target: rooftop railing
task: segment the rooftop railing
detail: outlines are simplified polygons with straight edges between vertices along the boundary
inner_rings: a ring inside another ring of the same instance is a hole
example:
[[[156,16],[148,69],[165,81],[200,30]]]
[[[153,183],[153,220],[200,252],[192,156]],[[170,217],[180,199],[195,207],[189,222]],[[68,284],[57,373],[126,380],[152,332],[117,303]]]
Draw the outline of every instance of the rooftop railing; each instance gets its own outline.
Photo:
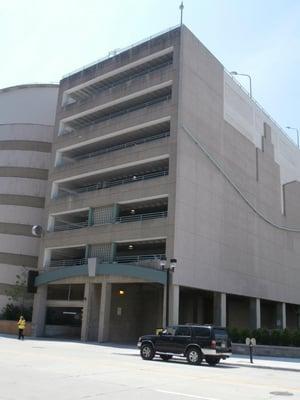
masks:
[[[270,120],[280,131],[283,136],[284,136],[288,139],[290,143],[297,147],[297,145],[279,124],[279,123],[275,121],[273,117],[269,114],[259,102],[252,97],[250,99],[249,94],[247,91],[239,81],[227,70],[226,70],[224,66],[224,71],[239,87],[249,98],[250,102],[253,102]]]
[[[125,47],[121,49],[115,49],[111,51],[105,56],[91,63],[77,69],[63,76],[63,80],[79,72],[82,72],[87,69],[99,63],[114,57],[115,56],[121,53],[129,50],[146,42],[156,38],[162,35],[172,31],[179,27],[181,25],[176,25],[158,33],[133,44],[129,46]]]
[[[85,160],[83,159],[93,158],[100,155],[120,150],[136,146],[142,144],[161,139],[170,136],[170,132],[166,131],[155,135],[144,138],[139,139],[132,141],[98,150],[88,153],[81,155],[76,156],[72,158],[72,161],[69,157],[67,160],[62,159],[60,164],[58,164],[58,168],[69,164],[75,163],[76,161]]]
[[[110,188],[115,186],[132,183],[139,181],[151,179],[168,175],[168,170],[163,170],[159,171],[153,172],[147,174],[139,175],[135,175],[125,178],[108,181],[102,181],[95,184],[75,189],[72,189],[72,193],[66,192],[59,192],[54,199],[70,196],[82,193]]]

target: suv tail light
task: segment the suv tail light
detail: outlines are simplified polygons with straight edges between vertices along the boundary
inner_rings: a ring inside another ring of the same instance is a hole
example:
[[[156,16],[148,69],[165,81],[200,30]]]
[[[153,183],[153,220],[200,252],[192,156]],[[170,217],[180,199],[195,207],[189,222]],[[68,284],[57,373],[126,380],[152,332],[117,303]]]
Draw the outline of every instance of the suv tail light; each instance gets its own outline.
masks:
[[[216,349],[216,342],[217,341],[213,340],[211,342],[211,349]]]

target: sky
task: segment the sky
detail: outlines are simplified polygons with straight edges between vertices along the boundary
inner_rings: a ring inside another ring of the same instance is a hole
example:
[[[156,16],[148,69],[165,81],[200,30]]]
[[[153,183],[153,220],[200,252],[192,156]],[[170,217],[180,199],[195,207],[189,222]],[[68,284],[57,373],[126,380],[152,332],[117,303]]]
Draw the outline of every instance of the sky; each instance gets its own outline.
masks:
[[[179,0],[0,0],[0,47],[1,61],[0,88],[29,83],[58,83],[62,76],[107,55],[110,51],[125,47],[178,24],[180,20]],[[229,71],[233,70],[252,75],[253,96],[282,127],[289,126],[300,128],[300,0],[184,0],[183,22]],[[248,79],[240,77],[239,82],[248,90]],[[296,131],[286,131],[295,141]]]

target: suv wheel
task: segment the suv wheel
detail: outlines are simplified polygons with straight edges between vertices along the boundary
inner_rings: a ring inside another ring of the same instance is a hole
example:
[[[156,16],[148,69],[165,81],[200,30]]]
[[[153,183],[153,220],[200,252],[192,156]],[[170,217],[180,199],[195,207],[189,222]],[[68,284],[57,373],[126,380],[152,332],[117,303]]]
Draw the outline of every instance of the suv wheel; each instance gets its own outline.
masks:
[[[201,364],[202,360],[202,353],[199,349],[195,347],[192,347],[187,350],[186,356],[188,363],[193,364],[191,365],[196,365]]]
[[[218,357],[209,357],[209,356],[205,358],[206,362],[210,365],[213,366],[217,365],[220,361],[220,358]]]
[[[172,357],[172,355],[165,355],[161,354],[160,356],[163,361],[167,361],[171,359]]]
[[[152,345],[150,344],[143,344],[141,348],[141,357],[145,360],[152,360],[155,354],[155,352]]]

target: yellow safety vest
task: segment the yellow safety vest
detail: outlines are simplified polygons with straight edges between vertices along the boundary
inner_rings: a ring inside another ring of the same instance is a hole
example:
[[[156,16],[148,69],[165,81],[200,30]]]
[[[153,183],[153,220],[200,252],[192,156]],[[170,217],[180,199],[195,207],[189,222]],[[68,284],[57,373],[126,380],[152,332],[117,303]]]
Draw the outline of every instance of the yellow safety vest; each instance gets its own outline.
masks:
[[[25,329],[26,323],[27,322],[23,319],[22,321],[21,318],[18,322],[18,328],[21,329]]]

